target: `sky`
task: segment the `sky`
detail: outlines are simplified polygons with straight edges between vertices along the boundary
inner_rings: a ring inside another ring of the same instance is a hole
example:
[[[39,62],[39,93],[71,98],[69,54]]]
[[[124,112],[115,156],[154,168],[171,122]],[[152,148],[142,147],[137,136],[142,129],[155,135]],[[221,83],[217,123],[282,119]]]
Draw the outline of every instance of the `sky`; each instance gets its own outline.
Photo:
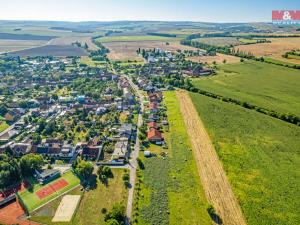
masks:
[[[271,10],[300,10],[300,0],[0,0],[0,20],[36,20],[71,21],[105,21],[128,20],[149,20],[172,21],[190,21],[213,22],[271,22]]]

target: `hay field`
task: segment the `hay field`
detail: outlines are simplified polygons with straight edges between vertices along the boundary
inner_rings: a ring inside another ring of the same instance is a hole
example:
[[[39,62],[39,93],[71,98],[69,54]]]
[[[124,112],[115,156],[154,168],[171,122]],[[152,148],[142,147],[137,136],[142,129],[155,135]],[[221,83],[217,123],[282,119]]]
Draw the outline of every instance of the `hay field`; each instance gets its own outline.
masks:
[[[220,46],[238,45],[242,43],[237,39],[239,38],[231,37],[213,37],[211,38],[200,38],[193,40],[199,42],[211,45]]]
[[[3,53],[13,51],[23,50],[25,49],[37,47],[47,44],[48,41],[44,40],[8,40],[4,39],[6,40],[0,40],[0,54]]]
[[[195,50],[195,48],[181,45],[179,42],[169,42],[169,45],[166,44],[166,42],[158,41],[136,41],[132,42],[117,42],[103,43],[104,46],[108,48],[111,52],[107,56],[112,60],[134,60],[143,61],[142,57],[139,57],[136,52],[139,48],[144,49],[142,48],[147,49],[159,48],[164,50],[173,51],[180,49],[185,50],[183,49],[190,50]]]
[[[91,37],[77,36],[66,36],[62,37],[56,38],[49,42],[50,45],[70,45],[75,42],[77,41],[82,44],[83,46],[86,42],[89,47],[90,50],[97,50],[98,48],[92,41]]]
[[[285,53],[292,50],[299,50],[300,48],[300,38],[268,38],[272,42],[270,43],[263,43],[248,45],[244,45],[236,46],[235,49],[239,49],[241,51],[250,52],[259,57],[261,56],[273,58],[282,61],[292,63],[300,64],[300,60],[294,59],[285,59],[281,56]]]
[[[224,58],[226,61],[226,63],[239,63],[241,58],[229,55],[226,55],[218,53],[216,56],[199,56],[189,57],[188,60],[190,60],[194,62],[199,62],[204,63],[211,64],[215,61],[218,64],[223,64]]]

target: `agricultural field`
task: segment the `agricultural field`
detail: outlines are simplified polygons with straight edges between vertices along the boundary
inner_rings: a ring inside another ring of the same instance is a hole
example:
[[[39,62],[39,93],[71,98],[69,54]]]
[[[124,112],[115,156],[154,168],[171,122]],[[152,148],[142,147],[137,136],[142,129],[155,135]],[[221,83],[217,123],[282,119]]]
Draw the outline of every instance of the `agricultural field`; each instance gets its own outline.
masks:
[[[18,56],[22,57],[31,56],[31,57],[38,56],[50,56],[48,55],[55,56],[86,56],[88,55],[86,51],[82,48],[76,47],[77,46],[65,45],[47,45],[43,46],[34,48],[17,51],[9,53],[8,55],[13,56]]]
[[[247,109],[198,94],[191,93],[190,95],[200,116],[203,121],[207,131],[213,142],[225,170],[234,192],[240,204],[247,221],[247,225],[267,225],[271,224],[286,225],[292,225],[297,224],[300,219],[299,210],[299,196],[300,178],[299,174],[300,156],[299,146],[300,144],[300,129],[299,127],[251,110]]]
[[[168,224],[176,225],[189,224],[211,224],[211,219],[207,212],[208,203],[205,197],[201,184],[191,146],[181,114],[177,98],[175,92],[165,92],[165,104],[168,110],[167,113],[170,125],[169,131],[165,130],[164,135],[169,149],[163,149],[158,146],[151,146],[149,151],[157,153],[157,157],[145,158],[140,154],[144,163],[145,169],[140,171],[141,187],[141,191],[136,196],[135,209],[134,213],[136,221],[134,222],[140,225],[153,224],[159,224],[163,225]],[[168,155],[165,159],[158,154],[164,152]]]
[[[169,37],[155,36],[146,35],[142,36],[110,36],[102,37],[95,40],[98,41],[102,43],[119,42],[132,42],[149,41],[166,41],[164,42],[173,41],[179,40],[179,39],[175,37]]]
[[[73,43],[77,42],[81,43],[81,44],[83,47],[86,42],[90,50],[97,50],[98,48],[92,41],[91,37],[79,36],[64,36],[66,37],[61,37],[53,39],[49,42],[49,45],[71,45]]]
[[[219,53],[218,52],[216,56],[195,56],[187,58],[189,60],[194,61],[192,62],[197,62],[211,64],[215,62],[218,64],[223,64],[225,59],[227,64],[228,62],[229,64],[234,63],[238,63],[240,62],[240,58],[235,56],[227,55]]]
[[[239,41],[238,38],[232,37],[214,37],[210,38],[200,38],[193,40],[199,42],[211,45],[220,46],[228,46],[233,45],[233,46],[241,44],[242,42]]]
[[[296,64],[300,64],[300,61],[297,59],[286,59],[282,57],[282,55],[289,51],[294,50],[299,50],[300,48],[300,38],[296,37],[298,38],[269,38],[267,39],[271,41],[271,43],[263,43],[247,45],[243,45],[235,46],[236,51],[238,49],[241,51],[254,53],[253,54],[258,57],[262,56],[271,58],[285,62],[295,63]]]
[[[46,185],[41,185],[37,183],[32,182],[31,185],[33,185],[32,189],[24,189],[26,190],[20,192],[19,195],[25,205],[30,212],[49,201],[54,198],[67,191],[70,190],[76,186],[79,185],[80,181],[73,173],[73,172],[70,171],[60,176],[62,177],[58,179],[53,181]],[[43,192],[39,191],[46,187],[53,188],[51,185],[53,185],[60,179],[66,180],[67,184],[67,185],[46,196],[42,196],[42,198],[39,196],[43,195]]]
[[[36,40],[15,40],[0,40],[0,54],[3,53],[14,51],[17,51],[32,48],[38,47],[43,45],[47,44],[48,41]]]
[[[85,224],[94,225],[105,224],[104,219],[105,214],[100,211],[104,208],[108,211],[112,208],[115,203],[121,203],[125,205],[127,198],[127,191],[123,182],[122,177],[125,172],[121,169],[112,169],[113,177],[109,179],[108,184],[109,185],[105,185],[99,181],[98,177],[97,179],[96,186],[89,191],[83,192],[78,188],[68,193],[68,195],[82,195],[82,198],[76,211],[71,221],[72,222],[57,223],[51,222],[54,215],[60,203],[62,198],[60,198],[48,204],[34,213],[31,218],[31,220],[44,224],[51,225],[87,225]]]
[[[205,78],[194,79],[193,84],[200,89],[227,97],[244,101],[255,105],[282,113],[291,113],[300,116],[300,104],[299,100],[300,92],[299,85],[300,87],[300,78],[298,70],[286,68],[279,66],[265,63],[250,61],[242,63],[238,64],[223,65],[219,66],[218,75]]]
[[[159,48],[163,50],[171,51],[175,51],[179,49],[184,50],[195,50],[195,48],[181,45],[179,42],[168,42],[156,41],[137,41],[131,42],[116,42],[104,43],[104,46],[110,50],[110,52],[108,55],[109,59],[114,60],[119,60],[123,61],[128,60],[132,60],[143,61],[142,57],[138,56],[136,51],[140,48],[143,49],[148,49]]]

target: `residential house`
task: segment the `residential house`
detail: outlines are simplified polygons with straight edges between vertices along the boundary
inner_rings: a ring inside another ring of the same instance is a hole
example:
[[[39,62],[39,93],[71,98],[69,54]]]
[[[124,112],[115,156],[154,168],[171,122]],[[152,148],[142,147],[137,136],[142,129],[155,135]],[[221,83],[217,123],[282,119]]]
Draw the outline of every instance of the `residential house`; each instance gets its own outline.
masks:
[[[150,128],[150,129],[147,134],[147,139],[151,142],[157,144],[162,144],[163,139],[164,140],[162,135],[161,132],[160,133],[157,129],[153,128]]]

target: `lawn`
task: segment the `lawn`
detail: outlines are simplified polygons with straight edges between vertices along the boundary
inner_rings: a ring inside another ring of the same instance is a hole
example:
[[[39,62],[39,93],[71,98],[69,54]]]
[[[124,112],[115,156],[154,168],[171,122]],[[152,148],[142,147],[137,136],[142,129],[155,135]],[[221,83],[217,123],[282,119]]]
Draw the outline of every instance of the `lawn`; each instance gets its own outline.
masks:
[[[58,179],[55,180],[46,185],[37,184],[33,184],[33,189],[31,190],[25,190],[19,193],[20,196],[22,200],[26,206],[29,212],[30,212],[49,201],[63,193],[73,188],[80,183],[80,180],[74,175],[72,171],[70,171],[66,173],[61,175],[61,178],[65,179],[69,184],[69,185],[50,195],[42,199],[39,199],[39,198],[36,194],[37,191],[47,186],[52,184],[58,180]]]
[[[88,191],[83,194],[79,189],[76,189],[67,194],[83,195],[79,206],[71,222],[61,223],[52,223],[51,221],[60,202],[60,199],[49,204],[34,214],[31,219],[42,224],[53,225],[94,225],[105,224],[104,219],[105,214],[101,213],[101,209],[106,208],[108,212],[115,203],[122,202],[126,206],[127,196],[127,191],[124,185],[122,178],[125,170],[119,169],[113,169],[112,171],[114,176],[111,180],[110,178],[107,186],[102,183],[97,178],[97,184],[95,189]]]
[[[179,39],[177,38],[171,37],[153,36],[147,35],[143,35],[145,36],[112,36],[102,37],[95,40],[98,41],[102,43],[115,42],[129,42],[134,41],[132,42],[141,41],[175,41]]]
[[[248,61],[247,62],[236,64],[221,65],[217,75],[193,80],[193,84],[197,87],[203,90],[227,97],[240,100],[271,110],[283,113],[291,113],[300,116],[300,103],[299,99],[300,93],[300,74],[298,70],[287,68],[279,66],[260,62]]]
[[[0,118],[0,132],[1,132],[8,128],[9,126],[5,121],[1,121],[2,118]]]
[[[207,212],[208,203],[205,197],[200,181],[190,144],[184,123],[176,97],[175,92],[164,92],[165,99],[165,103],[168,109],[168,117],[170,125],[170,131],[163,134],[168,145],[168,149],[162,149],[160,146],[160,152],[167,152],[168,156],[165,159],[160,156],[144,159],[145,169],[139,172],[142,180],[141,191],[136,194],[135,210],[134,214],[138,224],[158,224],[162,225],[167,224],[177,225],[188,224],[211,224],[211,220]],[[150,146],[150,150],[154,152],[159,152],[159,147]]]
[[[272,224],[283,225],[291,225],[298,224],[300,220],[299,208],[300,190],[300,176],[299,172],[300,158],[300,128],[296,126],[247,109],[198,94],[191,94],[192,99],[199,113],[214,144],[220,159],[221,160],[235,194],[239,201],[247,221],[248,225],[268,225]]]

